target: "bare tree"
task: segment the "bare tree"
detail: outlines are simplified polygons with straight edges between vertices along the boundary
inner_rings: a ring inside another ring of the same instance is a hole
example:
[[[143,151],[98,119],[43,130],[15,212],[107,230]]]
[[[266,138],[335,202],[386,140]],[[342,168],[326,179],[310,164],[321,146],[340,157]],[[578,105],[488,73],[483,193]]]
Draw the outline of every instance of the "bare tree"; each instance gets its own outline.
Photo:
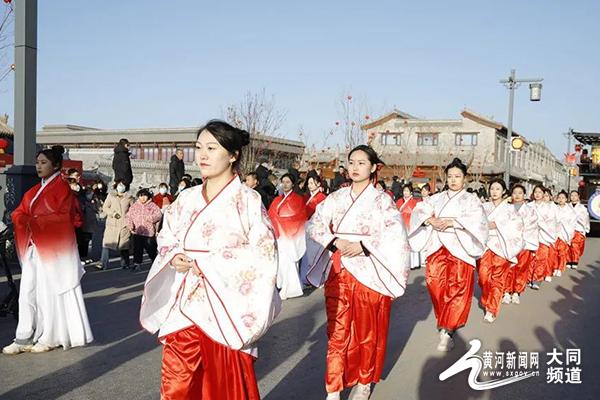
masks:
[[[10,49],[12,48],[14,44],[12,27],[14,20],[14,10],[11,2],[3,2],[2,11],[0,14],[0,82],[7,78],[13,67],[10,63],[8,54]]]
[[[350,149],[360,144],[367,143],[366,133],[362,130],[361,126],[369,122],[369,118],[368,108],[365,100],[358,100],[346,91],[343,92],[338,101],[338,112],[339,120],[334,124],[336,125],[335,132],[340,132],[343,136],[346,149]]]
[[[282,137],[280,130],[285,120],[285,113],[277,108],[274,96],[268,96],[264,88],[260,93],[247,92],[242,100],[237,104],[229,105],[225,111],[228,122],[237,127],[245,130],[250,133],[250,144],[244,148],[241,170],[245,172],[253,170],[256,163],[262,156],[274,159],[278,152],[276,143],[273,143],[273,139]]]

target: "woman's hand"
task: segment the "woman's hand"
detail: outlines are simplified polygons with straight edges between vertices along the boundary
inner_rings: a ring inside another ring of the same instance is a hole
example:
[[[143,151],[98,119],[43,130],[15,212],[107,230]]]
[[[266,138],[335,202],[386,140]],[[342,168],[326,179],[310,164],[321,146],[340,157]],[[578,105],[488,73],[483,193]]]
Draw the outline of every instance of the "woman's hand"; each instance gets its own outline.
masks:
[[[178,272],[186,272],[191,268],[192,268],[194,263],[193,260],[188,257],[184,254],[177,254],[170,263],[173,268]]]
[[[490,221],[488,225],[489,229],[496,229],[497,227],[496,223],[492,221],[491,223]]]
[[[354,257],[363,253],[362,245],[358,242],[351,242],[347,240],[343,239],[336,239],[335,244],[336,248],[340,251],[342,256],[347,257]]]

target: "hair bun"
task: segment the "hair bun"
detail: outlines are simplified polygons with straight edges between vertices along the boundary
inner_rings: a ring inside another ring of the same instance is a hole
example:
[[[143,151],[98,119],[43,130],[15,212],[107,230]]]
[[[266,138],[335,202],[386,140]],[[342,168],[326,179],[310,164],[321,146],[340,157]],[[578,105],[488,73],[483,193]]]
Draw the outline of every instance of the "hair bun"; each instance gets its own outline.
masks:
[[[245,146],[249,144],[250,142],[250,135],[248,131],[240,129],[239,132],[242,146]]]
[[[65,148],[61,145],[53,145],[51,148],[52,152],[53,152],[58,155],[62,156],[65,152]]]
[[[458,163],[462,164],[462,160],[460,158],[456,157],[455,157],[452,162],[453,163]]]

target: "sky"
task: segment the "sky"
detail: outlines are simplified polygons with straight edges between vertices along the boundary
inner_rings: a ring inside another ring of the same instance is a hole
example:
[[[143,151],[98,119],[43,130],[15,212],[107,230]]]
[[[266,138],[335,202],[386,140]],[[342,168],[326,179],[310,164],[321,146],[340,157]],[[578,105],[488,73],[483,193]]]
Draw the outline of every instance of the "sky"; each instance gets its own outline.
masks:
[[[261,1],[133,0],[121,1],[39,0],[38,5],[38,93],[37,124],[76,124],[101,128],[128,128],[197,126],[212,118],[223,117],[226,105],[238,103],[247,92],[265,91],[286,116],[280,134],[294,140],[301,127],[308,143],[319,143],[340,117],[339,98],[347,93],[368,106],[372,119],[395,108],[421,118],[458,119],[465,107],[506,124],[508,109],[508,91],[499,82],[516,69],[518,78],[543,77],[542,102],[530,102],[526,84],[515,92],[514,129],[532,141],[543,139],[555,154],[562,157],[568,146],[564,133],[571,127],[578,131],[600,131],[600,23],[600,2],[594,0],[410,1]],[[0,113],[13,114],[12,76],[0,83]],[[331,145],[343,139],[333,136]]]

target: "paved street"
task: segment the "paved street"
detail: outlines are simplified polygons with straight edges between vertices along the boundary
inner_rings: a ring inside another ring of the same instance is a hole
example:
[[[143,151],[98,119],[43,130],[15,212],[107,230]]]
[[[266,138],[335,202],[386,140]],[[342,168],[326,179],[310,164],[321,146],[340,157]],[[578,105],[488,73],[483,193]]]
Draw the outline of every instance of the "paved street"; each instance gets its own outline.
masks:
[[[587,248],[579,270],[567,272],[564,276],[544,285],[539,292],[527,291],[522,297],[522,304],[503,306],[499,319],[492,325],[482,323],[483,312],[474,300],[468,325],[456,337],[456,348],[446,355],[436,352],[437,337],[431,304],[424,283],[423,270],[413,271],[406,294],[393,305],[385,370],[382,382],[376,386],[371,398],[375,400],[390,399],[593,399],[600,393],[600,380],[596,377],[600,367],[600,341],[598,337],[600,322],[600,238],[592,238],[587,240]],[[25,354],[11,357],[0,355],[0,400],[69,399],[158,399],[161,350],[155,338],[142,331],[138,322],[138,311],[145,272],[136,273],[115,269],[106,271],[90,270],[83,280],[83,287],[95,341],[91,346],[66,351],[58,350],[41,355]],[[286,301],[281,315],[260,344],[256,369],[263,399],[324,399],[323,381],[326,340],[322,290],[315,290],[301,298]],[[469,340],[476,338],[482,341],[482,350],[503,351],[540,351],[540,376],[531,378],[489,391],[474,391],[467,386],[467,370],[442,383],[437,376],[466,352]],[[582,350],[582,385],[546,383],[546,353],[554,348],[578,348]],[[8,344],[14,335],[15,321],[10,319],[0,319],[0,343]],[[4,293],[6,284],[0,283],[0,293]]]

